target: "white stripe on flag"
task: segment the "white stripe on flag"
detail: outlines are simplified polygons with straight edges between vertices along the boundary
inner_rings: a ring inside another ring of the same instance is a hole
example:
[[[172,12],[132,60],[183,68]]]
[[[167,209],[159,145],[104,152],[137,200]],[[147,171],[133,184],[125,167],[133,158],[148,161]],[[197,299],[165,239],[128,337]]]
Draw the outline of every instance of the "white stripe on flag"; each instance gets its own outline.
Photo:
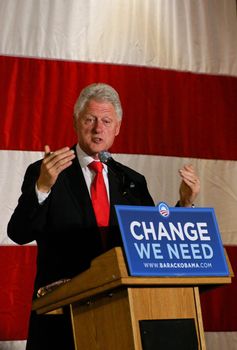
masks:
[[[201,179],[202,189],[196,203],[197,206],[214,208],[224,244],[227,245],[237,245],[237,218],[236,214],[237,200],[237,162],[233,161],[227,161],[185,158],[179,157],[170,157],[124,154],[115,154],[114,158],[144,174],[147,180],[149,189],[155,202],[164,201],[172,207],[178,201],[180,180],[178,170],[185,164],[192,163],[196,169]],[[42,157],[42,152],[10,151],[0,151],[1,172],[0,173],[0,197],[6,199],[0,203],[0,210],[2,217],[0,224],[0,244],[13,244],[6,236],[6,227],[12,213],[17,203],[24,174],[27,167],[30,163]],[[12,163],[14,167],[18,171],[12,171]],[[9,174],[11,174],[11,178],[9,182]]]
[[[236,350],[237,348],[237,332],[206,332],[205,335],[207,350]]]
[[[0,20],[1,24],[0,41],[0,54],[5,55],[52,58],[81,61],[116,63],[121,64],[145,65],[163,68],[200,72],[237,75],[236,51],[237,47],[236,38],[237,29],[235,0],[218,1],[208,0],[193,1],[189,0],[170,1],[118,0],[83,1],[73,0],[64,1],[60,0],[45,1],[41,0],[35,1],[33,6],[31,0],[22,0],[18,2],[12,0],[0,2]]]
[[[0,245],[9,244],[14,244],[7,236],[7,225],[11,215],[17,204],[17,202],[21,192],[21,187],[25,171],[28,165],[33,162],[43,157],[41,152],[10,151],[0,151],[0,162],[1,166],[0,171],[0,198],[6,199],[1,201],[0,206],[1,219],[0,222]]]
[[[0,350],[25,350],[26,345],[26,341],[0,341]]]

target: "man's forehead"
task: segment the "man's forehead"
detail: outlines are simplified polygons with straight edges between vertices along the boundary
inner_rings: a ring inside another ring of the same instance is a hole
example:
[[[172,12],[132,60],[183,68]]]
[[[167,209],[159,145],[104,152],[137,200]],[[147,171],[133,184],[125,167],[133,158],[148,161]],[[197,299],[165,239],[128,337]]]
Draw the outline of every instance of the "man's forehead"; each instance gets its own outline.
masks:
[[[84,111],[86,114],[89,113],[93,112],[106,113],[115,113],[115,109],[112,103],[108,101],[99,100],[99,101],[92,99],[91,100],[90,99],[85,107]]]

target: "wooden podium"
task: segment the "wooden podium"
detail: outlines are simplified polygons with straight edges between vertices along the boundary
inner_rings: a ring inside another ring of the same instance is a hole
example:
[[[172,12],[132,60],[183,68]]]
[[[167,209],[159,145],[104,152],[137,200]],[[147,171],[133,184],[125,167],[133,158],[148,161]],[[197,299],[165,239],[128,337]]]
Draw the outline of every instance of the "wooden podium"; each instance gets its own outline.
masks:
[[[151,324],[167,321],[179,321],[183,330],[182,320],[192,320],[195,330],[197,347],[190,348],[206,350],[199,294],[199,285],[217,285],[231,283],[231,275],[226,277],[131,277],[128,273],[122,249],[115,248],[93,260],[90,268],[53,291],[40,298],[33,301],[33,309],[40,313],[46,313],[70,305],[72,325],[76,350],[139,350],[162,349],[166,347],[154,347],[145,344],[144,339],[149,335],[149,331],[142,329],[142,322],[151,321]],[[170,331],[169,338],[173,336]],[[158,331],[154,330],[155,336]]]

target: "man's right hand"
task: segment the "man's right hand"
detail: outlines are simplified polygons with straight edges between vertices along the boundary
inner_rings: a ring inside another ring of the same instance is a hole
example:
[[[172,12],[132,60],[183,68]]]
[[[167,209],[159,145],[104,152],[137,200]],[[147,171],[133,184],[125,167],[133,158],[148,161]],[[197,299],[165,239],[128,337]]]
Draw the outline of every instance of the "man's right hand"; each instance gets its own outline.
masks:
[[[58,177],[61,172],[72,164],[72,161],[75,157],[75,152],[68,147],[65,147],[55,151],[56,152],[51,152],[50,148],[47,144],[44,148],[45,151],[45,155],[41,165],[40,175],[37,181],[37,188],[40,192],[44,192],[46,193],[50,191],[52,187],[55,183]]]

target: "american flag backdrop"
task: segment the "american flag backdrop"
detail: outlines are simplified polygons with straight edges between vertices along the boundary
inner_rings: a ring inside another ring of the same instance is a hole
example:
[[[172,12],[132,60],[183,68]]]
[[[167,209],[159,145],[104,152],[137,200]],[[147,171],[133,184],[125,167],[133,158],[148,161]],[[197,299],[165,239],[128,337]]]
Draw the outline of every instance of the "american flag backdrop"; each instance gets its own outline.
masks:
[[[36,245],[17,246],[7,237],[6,230],[9,219],[16,205],[26,167],[32,162],[41,158],[44,145],[48,143],[53,150],[76,142],[72,121],[73,105],[82,87],[93,82],[105,82],[115,87],[120,94],[124,112],[122,129],[112,149],[115,158],[142,173],[146,176],[149,188],[155,202],[163,201],[173,206],[178,198],[179,179],[178,168],[187,163],[193,163],[201,180],[201,190],[196,205],[215,209],[221,235],[235,273],[237,272],[237,21],[235,0],[42,0],[0,0],[0,223],[0,350],[24,350],[35,270]],[[237,282],[235,277],[231,285],[212,289],[202,294],[201,299],[204,325],[208,350],[233,350],[237,348]]]

